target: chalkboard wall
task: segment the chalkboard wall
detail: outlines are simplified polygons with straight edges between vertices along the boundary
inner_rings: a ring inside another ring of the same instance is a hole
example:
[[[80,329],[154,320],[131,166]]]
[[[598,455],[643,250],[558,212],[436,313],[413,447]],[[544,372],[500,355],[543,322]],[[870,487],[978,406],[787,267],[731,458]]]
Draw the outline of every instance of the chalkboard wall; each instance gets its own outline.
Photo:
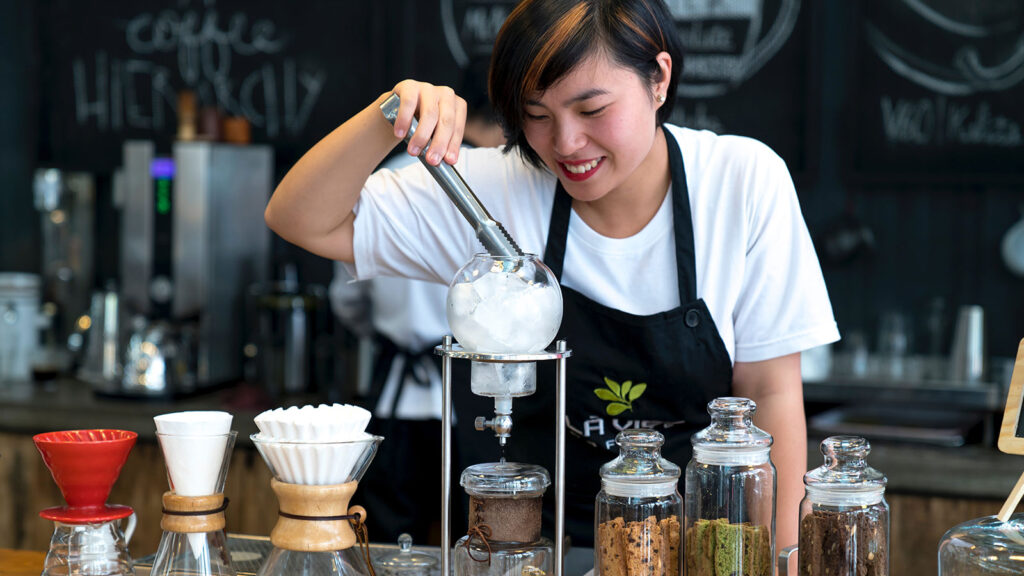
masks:
[[[379,80],[384,63],[382,51],[373,49],[387,44],[375,36],[374,22],[382,15],[381,2],[320,1],[301,9],[296,3],[271,0],[112,0],[96,3],[73,0],[43,0],[37,10],[41,62],[40,93],[40,160],[58,166],[96,171],[110,170],[120,163],[122,141],[129,138],[150,138],[169,143],[177,129],[177,92],[195,90],[200,106],[220,107],[227,115],[244,116],[251,122],[254,141],[272,143],[281,157],[294,158],[380,90]]]
[[[856,65],[857,141],[854,170],[862,177],[878,180],[915,179],[974,182],[1004,179],[1024,181],[1024,3],[1010,0],[941,0],[896,2],[888,0],[866,0],[856,20],[858,61]]]

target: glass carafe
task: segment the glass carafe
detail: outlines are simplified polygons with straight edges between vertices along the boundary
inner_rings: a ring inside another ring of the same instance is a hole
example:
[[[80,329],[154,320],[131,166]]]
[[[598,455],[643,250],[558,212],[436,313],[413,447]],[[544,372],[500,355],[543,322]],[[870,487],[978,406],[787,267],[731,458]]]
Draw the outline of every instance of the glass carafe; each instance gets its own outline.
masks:
[[[136,516],[132,513],[127,519],[127,525],[123,533],[120,523],[120,519],[103,522],[76,524],[54,521],[55,528],[45,560],[42,576],[64,576],[71,574],[82,576],[125,576],[134,575],[133,562],[127,548],[136,524]]]
[[[981,517],[955,526],[944,535],[939,547],[939,576],[1007,576],[1024,574],[1024,513],[1011,516],[1005,523],[994,516]]]
[[[798,560],[800,576],[887,576],[889,571],[889,509],[884,497],[886,476],[867,465],[866,457],[870,451],[870,444],[863,438],[852,436],[836,436],[825,439],[819,447],[825,459],[823,465],[805,474],[806,495],[800,505],[799,549]],[[787,575],[789,554],[797,548],[792,547],[780,554],[780,574]]]
[[[473,465],[463,471],[460,482],[470,498],[469,511],[469,532],[456,543],[453,553],[453,567],[456,576],[473,576],[519,574],[550,574],[553,569],[554,546],[550,539],[541,536],[542,497],[550,482],[549,474],[542,467],[528,464],[499,462]]]
[[[755,403],[747,398],[723,397],[708,403],[711,425],[692,436],[693,456],[686,469],[685,482],[685,518],[684,527],[685,575],[692,576],[739,574],[746,576],[769,576],[773,573],[776,473],[769,456],[772,439],[769,434],[753,425],[751,419],[756,409]]]
[[[681,569],[680,544],[681,536],[682,500],[677,488],[681,472],[680,467],[660,457],[664,436],[659,432],[643,429],[631,429],[620,432],[615,439],[620,449],[618,457],[601,467],[602,487],[596,498],[595,517],[595,574],[657,574],[661,576],[679,576]]]

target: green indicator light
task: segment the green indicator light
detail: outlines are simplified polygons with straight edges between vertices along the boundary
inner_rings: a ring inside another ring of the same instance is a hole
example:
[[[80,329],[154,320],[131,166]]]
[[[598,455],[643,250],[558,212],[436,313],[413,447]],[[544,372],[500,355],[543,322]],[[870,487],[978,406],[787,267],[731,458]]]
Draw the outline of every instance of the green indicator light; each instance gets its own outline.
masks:
[[[166,215],[170,213],[171,202],[170,193],[170,180],[158,179],[156,182],[156,208],[159,215]]]

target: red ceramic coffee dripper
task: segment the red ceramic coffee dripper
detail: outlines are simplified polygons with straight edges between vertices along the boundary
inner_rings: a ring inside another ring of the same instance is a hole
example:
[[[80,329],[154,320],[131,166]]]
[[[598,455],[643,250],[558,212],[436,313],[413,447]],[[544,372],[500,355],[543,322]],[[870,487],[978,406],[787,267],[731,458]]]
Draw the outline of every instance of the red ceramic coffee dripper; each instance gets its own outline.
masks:
[[[137,439],[137,433],[123,430],[94,429],[90,430],[59,431],[39,434],[32,438],[68,505],[48,508],[39,513],[42,518],[68,524],[88,524],[112,521],[128,517],[133,513],[132,507],[106,504],[111,488],[117,479],[130,451]]]

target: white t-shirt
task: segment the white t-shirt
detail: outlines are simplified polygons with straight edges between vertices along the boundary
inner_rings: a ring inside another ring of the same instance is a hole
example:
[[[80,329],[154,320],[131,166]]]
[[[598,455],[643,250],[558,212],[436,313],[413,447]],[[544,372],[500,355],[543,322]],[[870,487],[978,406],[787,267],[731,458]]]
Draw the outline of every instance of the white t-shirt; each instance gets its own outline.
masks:
[[[694,232],[697,296],[704,299],[733,362],[750,362],[778,357],[836,341],[839,336],[820,269],[790,175],[782,159],[760,142],[747,138],[668,126],[680,147],[685,167]],[[482,248],[468,224],[426,171],[405,169],[379,171],[368,179],[356,208],[354,244],[355,268],[360,279],[383,275],[394,275],[445,283]],[[649,315],[679,307],[670,193],[654,218],[636,235],[621,239],[602,237],[575,215],[571,214],[561,283],[603,305],[637,315]],[[557,180],[550,171],[529,166],[517,153],[504,154],[498,149],[462,150],[456,167],[494,218],[503,224],[524,251],[543,255]]]

